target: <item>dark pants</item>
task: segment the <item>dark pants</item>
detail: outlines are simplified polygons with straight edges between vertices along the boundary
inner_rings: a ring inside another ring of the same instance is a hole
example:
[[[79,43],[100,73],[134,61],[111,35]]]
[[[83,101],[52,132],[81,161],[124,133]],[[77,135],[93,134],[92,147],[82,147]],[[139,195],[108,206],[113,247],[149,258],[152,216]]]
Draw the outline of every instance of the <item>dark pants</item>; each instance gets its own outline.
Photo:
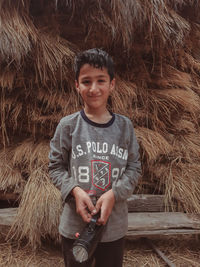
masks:
[[[66,238],[62,236],[62,250],[64,258],[65,266],[66,267],[118,267],[122,267],[123,260],[124,242],[124,238],[111,242],[107,242],[99,243],[96,249],[92,258],[85,262],[81,263],[76,262],[73,257],[71,249],[72,249],[73,244],[74,240]]]

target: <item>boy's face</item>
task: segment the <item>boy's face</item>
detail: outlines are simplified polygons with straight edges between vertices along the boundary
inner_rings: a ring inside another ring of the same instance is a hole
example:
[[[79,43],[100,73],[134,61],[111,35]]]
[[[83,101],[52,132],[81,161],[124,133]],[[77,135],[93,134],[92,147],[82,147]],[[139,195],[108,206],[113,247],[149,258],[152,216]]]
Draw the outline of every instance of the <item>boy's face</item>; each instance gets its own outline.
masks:
[[[99,69],[101,68],[96,68],[88,64],[85,64],[81,67],[79,76],[77,81],[75,81],[76,87],[78,92],[82,97],[84,104],[86,108],[98,110],[96,109],[102,109],[106,108],[108,98],[115,85],[115,80],[114,78],[111,82],[107,69],[105,68]]]

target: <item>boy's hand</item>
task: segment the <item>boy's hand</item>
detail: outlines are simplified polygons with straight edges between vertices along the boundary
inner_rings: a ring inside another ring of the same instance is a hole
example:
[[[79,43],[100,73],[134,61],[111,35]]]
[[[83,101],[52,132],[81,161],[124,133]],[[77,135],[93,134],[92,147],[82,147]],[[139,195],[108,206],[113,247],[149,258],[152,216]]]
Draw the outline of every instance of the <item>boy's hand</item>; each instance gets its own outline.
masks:
[[[95,214],[96,212],[96,210],[89,196],[84,190],[79,187],[75,187],[71,192],[74,197],[75,197],[76,205],[76,212],[81,215],[81,216],[83,220],[84,221],[88,223],[90,222],[92,216],[91,213]]]
[[[112,190],[112,189],[101,195],[101,196],[98,200],[96,204],[96,213],[100,211],[100,218],[98,220],[98,224],[102,224],[105,225],[112,211],[113,207],[115,203],[115,199],[114,194]]]

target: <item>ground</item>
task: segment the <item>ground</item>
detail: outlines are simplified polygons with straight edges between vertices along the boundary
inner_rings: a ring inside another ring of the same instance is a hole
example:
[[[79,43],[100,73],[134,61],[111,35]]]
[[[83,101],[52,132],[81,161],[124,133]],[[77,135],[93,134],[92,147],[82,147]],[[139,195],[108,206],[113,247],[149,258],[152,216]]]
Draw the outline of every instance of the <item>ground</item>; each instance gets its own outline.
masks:
[[[52,244],[46,244],[44,245],[34,253],[32,251],[30,247],[23,245],[20,247],[15,243],[6,243],[3,237],[1,235],[0,242],[0,267],[54,267],[52,266],[60,267],[64,267],[62,256],[60,251],[60,247]],[[185,267],[200,266],[200,240],[198,236],[184,236],[166,237],[161,236],[149,238],[168,258],[172,262],[177,266]],[[126,244],[123,267],[160,267],[168,266],[167,265],[147,243],[144,239],[138,238],[133,240],[126,240]]]

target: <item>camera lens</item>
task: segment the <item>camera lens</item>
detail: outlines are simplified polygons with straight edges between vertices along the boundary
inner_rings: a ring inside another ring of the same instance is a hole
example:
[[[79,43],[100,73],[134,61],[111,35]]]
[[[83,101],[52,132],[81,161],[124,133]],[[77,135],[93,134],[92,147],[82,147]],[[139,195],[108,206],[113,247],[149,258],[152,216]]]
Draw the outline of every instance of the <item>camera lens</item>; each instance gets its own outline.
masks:
[[[78,245],[76,245],[75,247],[74,245],[72,252],[73,250],[73,254],[76,260],[77,261],[81,263],[82,262],[86,261],[88,258],[88,253],[86,249],[82,246]]]

